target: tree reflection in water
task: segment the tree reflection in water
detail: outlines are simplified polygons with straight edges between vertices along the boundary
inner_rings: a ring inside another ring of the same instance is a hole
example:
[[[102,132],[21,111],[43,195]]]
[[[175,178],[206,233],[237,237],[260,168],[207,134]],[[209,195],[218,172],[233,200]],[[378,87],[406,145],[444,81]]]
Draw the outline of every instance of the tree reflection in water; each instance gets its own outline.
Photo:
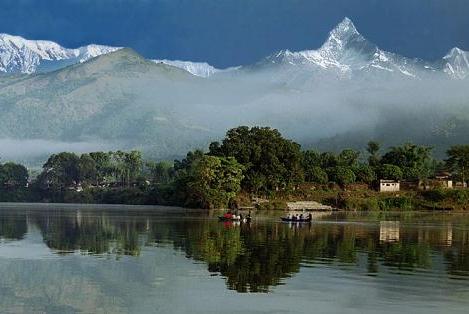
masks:
[[[393,269],[408,271],[445,267],[449,276],[467,276],[469,272],[469,228],[453,228],[451,223],[429,226],[425,224],[381,223],[375,221],[368,223],[318,223],[300,226],[284,224],[272,221],[261,223],[234,225],[220,223],[205,216],[179,219],[157,217],[151,213],[104,212],[97,214],[90,211],[52,211],[10,212],[0,211],[0,239],[20,240],[24,237],[30,225],[38,227],[47,246],[61,254],[76,252],[93,255],[112,255],[118,258],[123,255],[139,256],[144,246],[170,245],[190,258],[206,263],[209,271],[224,276],[228,288],[241,292],[268,292],[272,287],[283,283],[285,279],[299,272],[302,266],[313,266],[326,263],[345,266],[346,271],[356,271],[375,276]],[[366,263],[359,263],[361,256],[366,257]],[[444,262],[440,259],[435,256],[443,256]]]

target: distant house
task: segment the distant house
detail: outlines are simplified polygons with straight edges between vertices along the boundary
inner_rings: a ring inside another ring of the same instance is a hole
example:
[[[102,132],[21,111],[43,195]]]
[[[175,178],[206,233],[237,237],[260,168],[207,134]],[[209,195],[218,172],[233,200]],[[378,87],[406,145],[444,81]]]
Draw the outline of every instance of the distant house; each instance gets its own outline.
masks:
[[[434,178],[430,180],[430,185],[432,188],[439,187],[451,189],[453,188],[453,183],[451,175],[449,172],[440,172],[436,174]]]
[[[378,191],[381,192],[396,192],[400,191],[400,182],[395,180],[386,180],[380,179],[378,185]]]
[[[467,188],[467,183],[465,182],[456,182],[455,185],[456,188]]]
[[[425,180],[418,180],[420,179],[413,180],[409,180],[401,181],[401,190],[432,190],[437,188],[452,189],[454,186],[453,181],[450,174],[446,172],[440,172],[433,177]]]

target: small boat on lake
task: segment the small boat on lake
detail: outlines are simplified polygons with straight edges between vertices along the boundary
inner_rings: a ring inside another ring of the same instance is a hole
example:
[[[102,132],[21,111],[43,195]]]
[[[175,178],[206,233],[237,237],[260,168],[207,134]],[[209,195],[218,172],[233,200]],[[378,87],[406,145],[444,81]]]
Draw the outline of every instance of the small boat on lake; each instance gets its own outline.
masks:
[[[299,218],[301,217],[290,216],[286,217],[281,217],[282,222],[302,223],[308,223],[312,222],[312,216],[311,214],[303,218],[304,217]]]
[[[241,221],[241,218],[235,217],[230,217],[218,216],[219,221]]]
[[[218,216],[219,221],[226,222],[243,222],[247,223],[251,222],[251,216],[249,213],[248,215],[244,217],[241,215],[234,215],[230,213],[227,213],[222,216]]]

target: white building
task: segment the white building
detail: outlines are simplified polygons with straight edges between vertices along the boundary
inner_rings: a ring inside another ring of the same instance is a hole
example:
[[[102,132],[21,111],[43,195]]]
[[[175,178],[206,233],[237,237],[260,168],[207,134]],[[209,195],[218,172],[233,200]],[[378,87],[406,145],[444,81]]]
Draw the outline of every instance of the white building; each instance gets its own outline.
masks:
[[[399,181],[391,180],[379,180],[379,184],[378,191],[381,192],[396,192],[400,191],[400,183]]]

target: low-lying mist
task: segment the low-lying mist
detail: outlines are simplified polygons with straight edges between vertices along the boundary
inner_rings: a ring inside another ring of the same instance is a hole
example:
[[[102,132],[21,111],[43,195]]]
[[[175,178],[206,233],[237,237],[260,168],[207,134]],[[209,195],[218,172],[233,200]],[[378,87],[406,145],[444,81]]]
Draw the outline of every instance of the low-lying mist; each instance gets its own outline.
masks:
[[[64,142],[36,139],[27,139],[23,140],[19,139],[10,139],[2,138],[0,141],[1,152],[0,150],[1,162],[12,161],[20,161],[30,166],[39,166],[47,159],[49,155],[60,152],[67,151],[82,153],[104,150],[108,150],[110,146],[103,143],[79,142]]]
[[[181,157],[190,149],[207,147],[210,141],[222,138],[227,129],[243,125],[258,125],[276,127],[286,136],[302,144],[306,148],[330,149],[363,148],[370,139],[380,140],[384,146],[410,141],[435,146],[441,154],[450,145],[467,141],[469,126],[469,80],[452,79],[442,73],[423,73],[414,77],[383,71],[353,73],[345,78],[324,70],[307,69],[293,66],[286,72],[284,67],[242,69],[215,75],[209,78],[199,78],[179,69],[146,61],[132,53],[124,50],[89,61],[81,65],[6,83],[0,89],[0,126],[1,146],[0,157],[4,160],[45,160],[45,155],[60,151],[85,152],[95,150],[141,149],[147,158],[170,159]]]

